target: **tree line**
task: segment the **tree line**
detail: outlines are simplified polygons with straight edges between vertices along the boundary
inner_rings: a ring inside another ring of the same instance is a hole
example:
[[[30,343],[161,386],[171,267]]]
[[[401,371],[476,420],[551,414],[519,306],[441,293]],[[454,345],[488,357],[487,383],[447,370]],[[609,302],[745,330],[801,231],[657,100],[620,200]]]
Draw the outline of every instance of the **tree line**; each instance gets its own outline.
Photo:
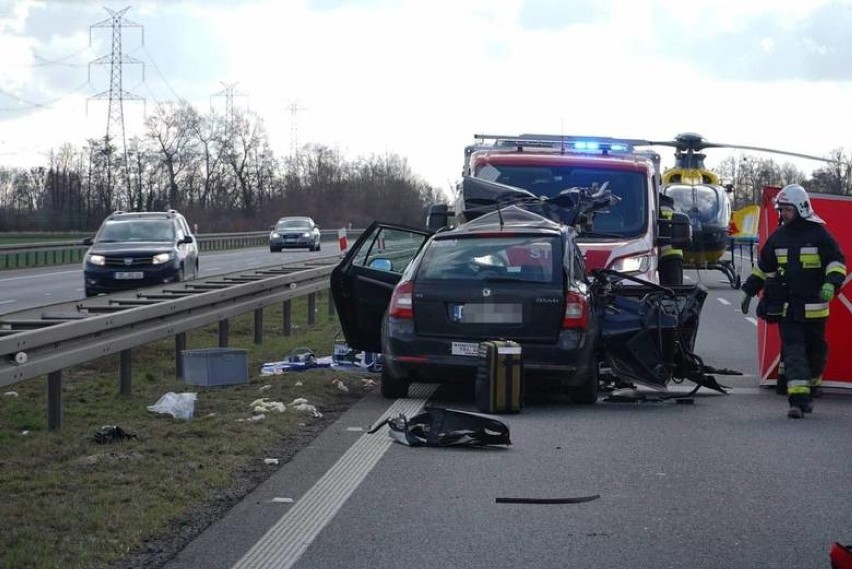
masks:
[[[187,103],[165,103],[146,119],[143,135],[128,140],[126,146],[113,138],[90,139],[80,148],[68,143],[48,154],[45,165],[26,169],[0,167],[0,231],[95,231],[107,214],[117,210],[135,211],[177,209],[203,233],[263,230],[284,215],[310,215],[323,227],[364,227],[376,219],[411,225],[423,225],[425,205],[440,200],[439,192],[414,175],[405,158],[392,153],[351,159],[343,158],[337,150],[321,145],[305,145],[290,156],[280,158],[272,151],[262,119],[252,112],[235,111],[231,115],[203,114]]]
[[[405,158],[392,153],[346,160],[334,149],[323,145],[306,145],[283,159],[272,151],[262,119],[254,113],[236,110],[229,114],[202,114],[186,102],[160,104],[146,121],[143,134],[123,144],[109,137],[88,140],[81,148],[68,143],[49,153],[45,165],[28,169],[0,167],[0,231],[94,231],[108,213],[116,210],[143,211],[178,209],[203,233],[262,230],[284,215],[311,215],[321,227],[364,227],[376,219],[410,225],[423,225],[425,205],[442,199],[438,191],[415,176]],[[713,170],[734,187],[734,208],[759,202],[763,186],[801,183],[811,192],[852,195],[852,156],[837,148],[827,158],[834,160],[808,174],[787,163],[779,164],[773,159],[743,155],[726,157]]]
[[[830,161],[807,174],[789,162],[780,164],[771,158],[761,158],[744,154],[724,158],[713,170],[724,182],[732,184],[734,191],[734,207],[738,209],[750,204],[760,204],[762,189],[766,186],[783,186],[794,183],[802,184],[809,192],[843,195],[852,195],[852,154],[846,154],[843,149],[835,149],[825,157]]]

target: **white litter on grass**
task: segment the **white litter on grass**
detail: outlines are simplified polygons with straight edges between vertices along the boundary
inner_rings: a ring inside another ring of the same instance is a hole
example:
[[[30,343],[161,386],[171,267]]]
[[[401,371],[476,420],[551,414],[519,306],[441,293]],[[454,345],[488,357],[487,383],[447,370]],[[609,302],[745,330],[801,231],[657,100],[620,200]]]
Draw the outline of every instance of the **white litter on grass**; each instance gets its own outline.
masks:
[[[339,379],[333,379],[332,383],[338,390],[344,393],[348,393],[349,389],[343,381]]]
[[[291,402],[290,406],[295,406],[304,404],[308,403],[308,400],[304,398],[296,398]]]
[[[278,465],[279,463],[279,459],[275,458],[266,458],[265,460],[264,458],[264,463],[270,465]]]
[[[166,392],[154,405],[146,407],[149,411],[162,414],[168,414],[178,419],[189,419],[193,416],[197,399],[197,394],[193,392],[187,392],[178,394],[173,392]]]
[[[30,432],[29,430],[25,430],[21,432],[22,437],[23,436],[27,436]]]
[[[264,392],[272,388],[272,386],[271,384],[267,384],[265,385],[264,385],[259,388],[258,389],[259,392]]]
[[[298,386],[303,386],[303,383],[300,381],[298,381],[293,385]]]
[[[265,413],[274,411],[282,413],[286,411],[286,406],[281,402],[272,400],[268,398],[263,398],[261,399],[257,399],[250,404],[250,406],[254,413]]]
[[[18,392],[14,391],[8,391],[3,393],[3,396],[8,397],[17,397],[19,396]]]
[[[306,403],[302,403],[293,407],[298,411],[306,412],[310,414],[316,418],[320,418],[323,416],[322,413],[317,410],[315,406]]]

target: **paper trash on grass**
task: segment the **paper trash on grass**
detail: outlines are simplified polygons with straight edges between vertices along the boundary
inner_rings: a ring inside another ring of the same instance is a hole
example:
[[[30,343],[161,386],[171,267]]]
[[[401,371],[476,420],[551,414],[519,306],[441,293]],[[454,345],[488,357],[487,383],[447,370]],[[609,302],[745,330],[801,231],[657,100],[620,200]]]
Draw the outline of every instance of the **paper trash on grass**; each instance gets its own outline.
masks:
[[[252,412],[263,414],[274,411],[281,413],[286,412],[286,406],[281,402],[272,400],[268,398],[261,398],[254,401],[248,406],[254,411]]]
[[[154,405],[146,407],[149,411],[162,414],[168,414],[178,419],[189,419],[193,417],[194,412],[197,399],[197,394],[193,392],[178,393],[170,392],[166,392]]]

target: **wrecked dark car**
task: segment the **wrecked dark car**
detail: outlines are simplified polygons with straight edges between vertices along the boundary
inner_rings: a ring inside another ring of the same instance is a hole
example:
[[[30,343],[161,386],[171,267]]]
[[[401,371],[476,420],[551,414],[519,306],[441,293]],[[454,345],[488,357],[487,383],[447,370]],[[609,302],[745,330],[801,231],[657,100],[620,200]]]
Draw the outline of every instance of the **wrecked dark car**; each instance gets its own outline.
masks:
[[[571,228],[514,206],[480,217],[453,230],[436,233],[380,223],[371,224],[331,275],[331,285],[346,341],[355,348],[384,354],[381,389],[388,398],[405,397],[410,382],[448,382],[472,380],[476,374],[480,341],[496,338],[510,338],[522,345],[526,382],[546,382],[565,389],[577,403],[594,403],[598,395],[596,352],[599,333],[583,259]]]
[[[588,276],[577,242],[578,228],[588,225],[589,217],[610,204],[605,188],[574,188],[552,200],[535,197],[521,189],[515,205],[500,205],[453,229],[436,232],[376,222],[365,231],[331,274],[331,289],[346,339],[351,347],[384,354],[381,393],[388,398],[406,397],[410,381],[436,383],[473,380],[477,367],[479,342],[492,339],[510,339],[522,344],[525,383],[535,382],[566,390],[576,403],[596,403],[601,386],[625,387],[640,384],[663,390],[671,380],[689,379],[698,385],[725,392],[699,357],[692,353],[700,314],[707,292],[701,285],[666,287],[611,270],[595,270]]]

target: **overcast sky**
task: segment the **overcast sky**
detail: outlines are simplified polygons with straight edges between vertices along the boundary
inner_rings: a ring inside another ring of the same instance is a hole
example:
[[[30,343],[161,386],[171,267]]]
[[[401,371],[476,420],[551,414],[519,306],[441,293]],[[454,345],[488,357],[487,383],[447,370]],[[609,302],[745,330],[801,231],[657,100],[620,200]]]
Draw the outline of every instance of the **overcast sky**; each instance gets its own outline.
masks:
[[[109,66],[88,64],[110,53],[111,29],[91,26],[110,18],[104,6],[117,11],[129,7],[124,18],[140,27],[123,28],[122,51],[145,65],[124,65],[123,89],[146,100],[149,115],[156,103],[186,99],[202,111],[225,108],[225,86],[233,86],[235,107],[254,110],[264,119],[274,148],[282,157],[290,152],[294,115],[298,144],[319,143],[338,148],[347,156],[391,152],[406,157],[416,175],[445,190],[460,174],[464,148],[476,133],[516,134],[530,132],[668,139],[683,131],[697,131],[713,142],[765,146],[818,155],[852,145],[852,0],[168,0],[115,4],[78,0],[0,0],[0,165],[44,165],[46,151],[67,141],[81,147],[87,137],[105,134],[108,102],[90,98],[109,91]],[[124,101],[128,135],[141,132],[142,102]],[[729,152],[710,150],[707,163],[721,160]],[[660,148],[665,162],[671,149]]]

